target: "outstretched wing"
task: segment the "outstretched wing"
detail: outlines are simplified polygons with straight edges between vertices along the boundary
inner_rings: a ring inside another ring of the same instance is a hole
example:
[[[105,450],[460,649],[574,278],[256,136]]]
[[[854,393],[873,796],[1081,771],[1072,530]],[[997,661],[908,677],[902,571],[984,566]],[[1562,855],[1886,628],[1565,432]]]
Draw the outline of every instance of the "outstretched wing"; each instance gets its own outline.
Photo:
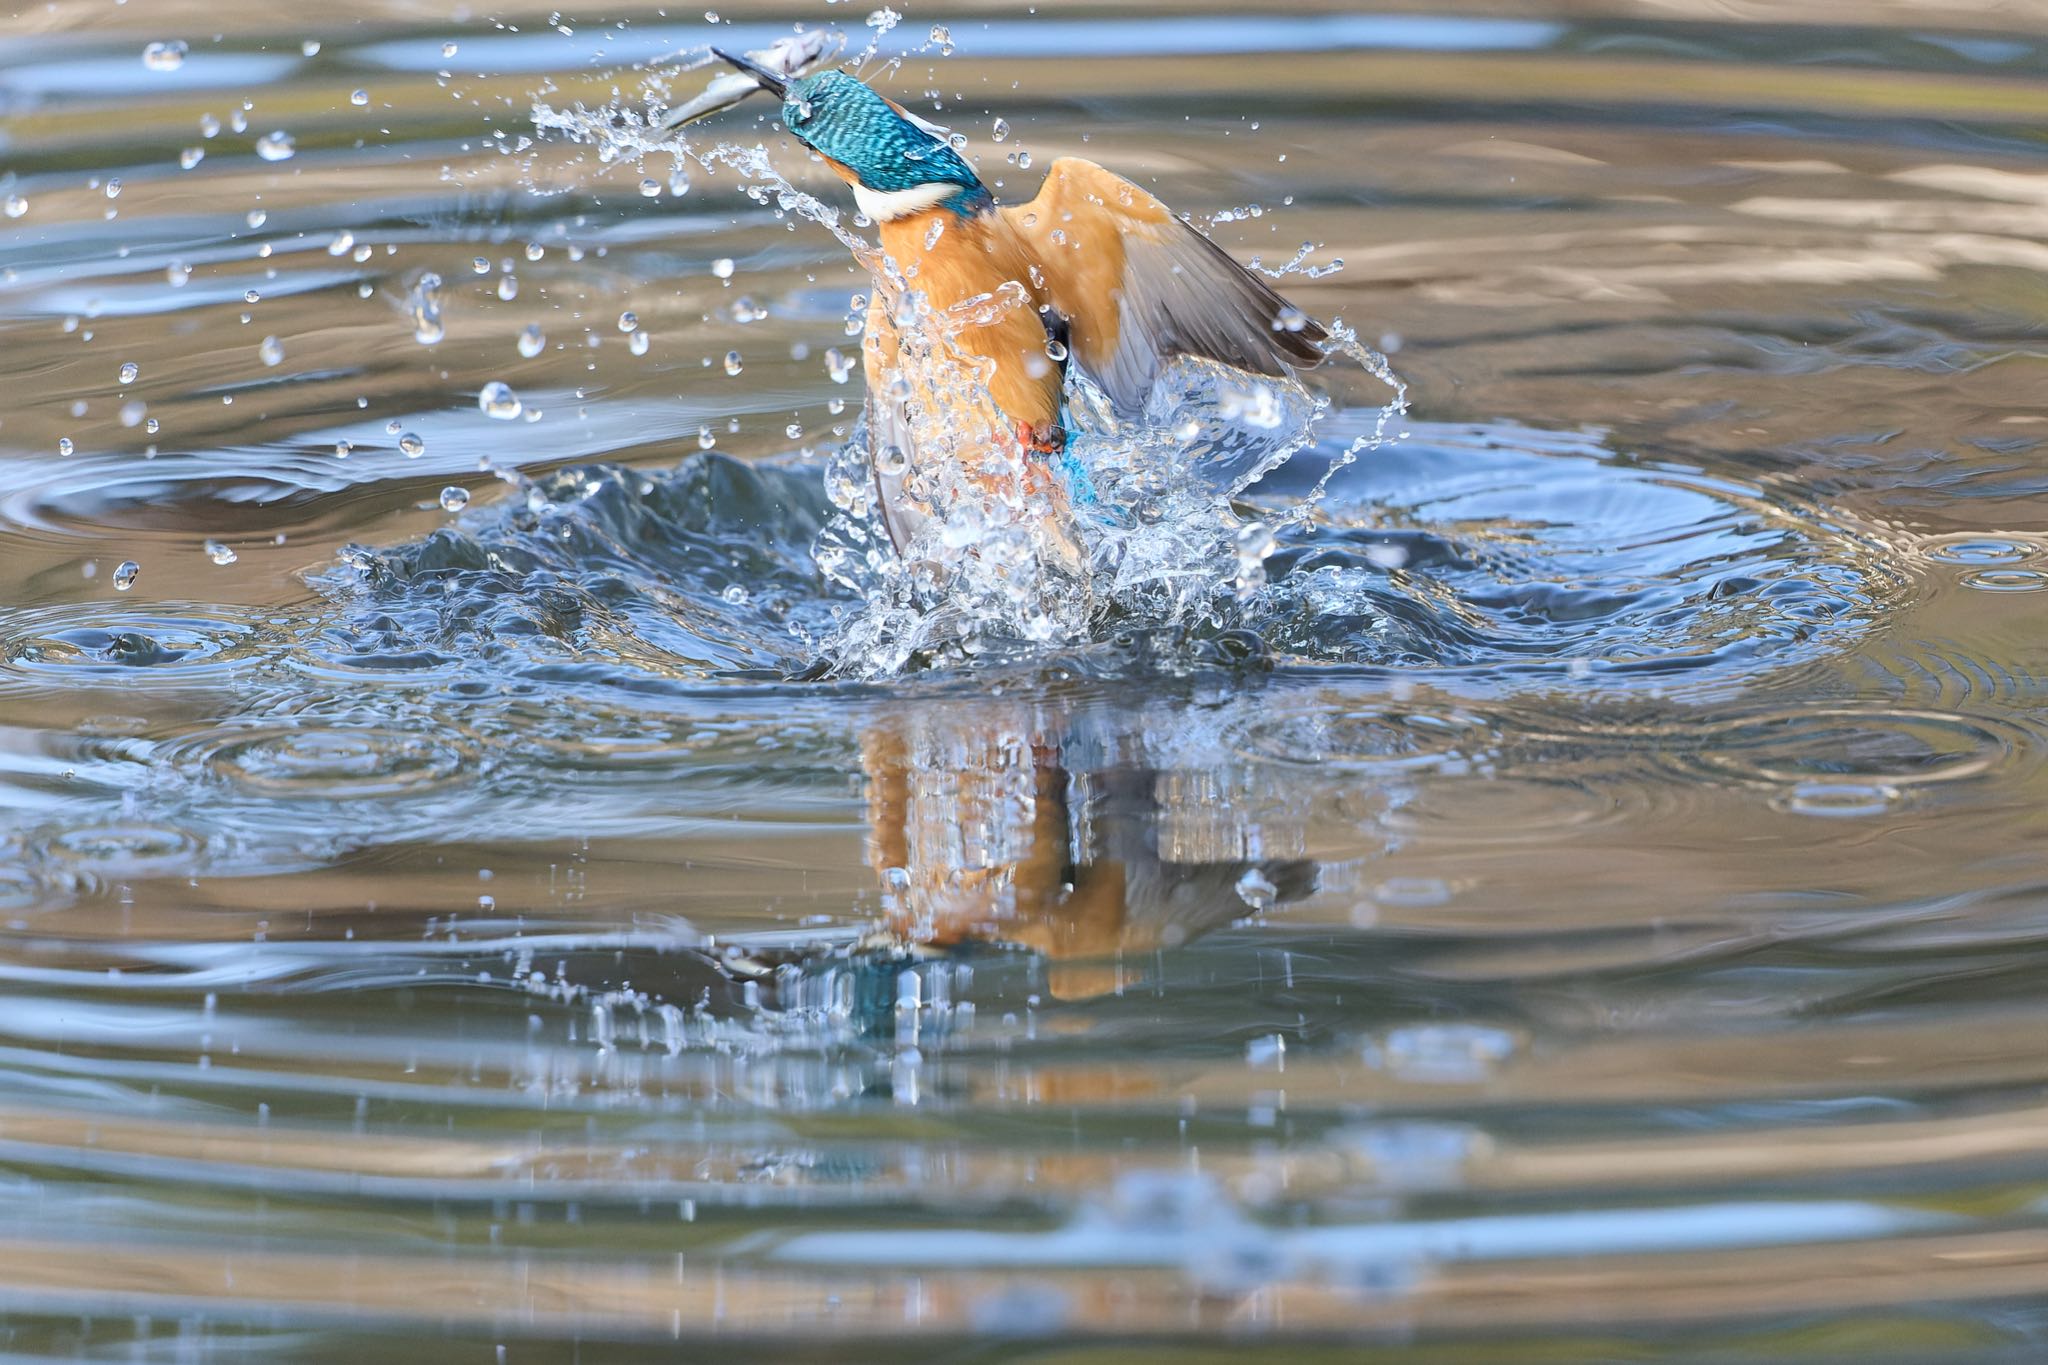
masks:
[[[1154,379],[1169,358],[1184,354],[1208,358],[1253,373],[1275,376],[1320,363],[1327,332],[1145,190],[1083,158],[1056,159],[1035,200],[999,210],[1026,244],[1044,279],[1035,282],[1054,308],[1069,320],[1071,354],[1103,387],[1120,412],[1142,409]]]

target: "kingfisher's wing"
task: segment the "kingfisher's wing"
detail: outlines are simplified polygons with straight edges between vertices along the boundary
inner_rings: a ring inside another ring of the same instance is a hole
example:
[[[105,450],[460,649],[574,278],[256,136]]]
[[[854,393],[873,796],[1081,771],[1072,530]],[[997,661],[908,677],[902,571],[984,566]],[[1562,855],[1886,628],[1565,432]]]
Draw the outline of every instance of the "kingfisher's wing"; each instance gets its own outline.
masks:
[[[1040,287],[1054,308],[1069,320],[1072,358],[1097,379],[1121,412],[1140,410],[1162,365],[1177,354],[1203,357],[1258,374],[1274,376],[1320,363],[1327,332],[1148,192],[1083,158],[1054,160],[1038,195],[1028,203],[999,210],[1026,244],[1043,277]]]

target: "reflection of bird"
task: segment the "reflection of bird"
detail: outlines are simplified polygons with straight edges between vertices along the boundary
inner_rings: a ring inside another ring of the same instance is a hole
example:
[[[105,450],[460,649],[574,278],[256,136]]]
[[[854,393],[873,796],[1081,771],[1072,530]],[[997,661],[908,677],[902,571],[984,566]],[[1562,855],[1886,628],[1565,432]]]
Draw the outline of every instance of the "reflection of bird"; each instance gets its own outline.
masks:
[[[911,942],[942,948],[975,939],[1027,946],[1052,960],[1046,984],[1056,998],[1081,998],[1115,989],[1133,976],[1115,958],[1179,946],[1261,909],[1300,900],[1316,885],[1316,864],[1305,859],[1247,856],[1248,851],[1285,836],[1223,802],[1226,832],[1203,847],[1170,847],[1169,828],[1191,813],[1178,808],[1189,797],[1208,805],[1216,790],[1201,771],[1169,773],[1137,762],[1115,762],[1080,774],[1068,767],[1058,735],[1039,731],[1029,714],[998,705],[934,706],[875,723],[862,736],[862,762],[868,781],[869,855],[885,887],[884,902],[893,929]]]
[[[1069,357],[1098,382],[1121,414],[1140,411],[1164,362],[1188,354],[1270,377],[1320,362],[1325,331],[1146,191],[1090,162],[1068,157],[1054,161],[1037,196],[1030,203],[1003,208],[944,136],[845,72],[830,71],[791,80],[751,60],[719,53],[782,99],[786,127],[852,187],[859,209],[877,223],[886,260],[869,306],[864,357],[870,395],[871,452],[884,522],[900,550],[925,516],[917,489],[934,487],[927,465],[941,456],[917,439],[920,421],[946,433],[949,458],[966,479],[998,497],[1032,497],[1060,516],[1070,495],[1087,496],[1085,478],[1068,457],[1063,381]],[[920,294],[973,382],[923,369],[906,378],[900,361],[915,344],[898,321],[905,294]],[[996,456],[977,462],[970,449],[978,441]]]

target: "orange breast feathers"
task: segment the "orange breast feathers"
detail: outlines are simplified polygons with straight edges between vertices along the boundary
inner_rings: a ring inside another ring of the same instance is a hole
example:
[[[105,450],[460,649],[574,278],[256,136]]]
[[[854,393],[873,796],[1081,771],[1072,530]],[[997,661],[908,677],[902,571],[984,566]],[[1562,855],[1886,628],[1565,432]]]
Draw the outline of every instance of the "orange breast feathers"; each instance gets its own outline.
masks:
[[[1049,434],[1058,432],[1062,390],[1061,366],[1049,351],[1045,320],[1038,307],[1042,300],[1025,246],[1008,221],[994,214],[965,219],[947,209],[936,209],[879,225],[880,243],[912,289],[922,292],[934,311],[957,310],[952,340],[962,355],[988,361],[985,385],[1009,426]],[[894,365],[896,347],[893,322],[881,308],[870,307],[870,344],[864,349],[872,388],[878,371]],[[1005,284],[1022,285],[1029,302],[1004,307],[999,304]],[[991,303],[978,307],[972,302],[986,297]]]

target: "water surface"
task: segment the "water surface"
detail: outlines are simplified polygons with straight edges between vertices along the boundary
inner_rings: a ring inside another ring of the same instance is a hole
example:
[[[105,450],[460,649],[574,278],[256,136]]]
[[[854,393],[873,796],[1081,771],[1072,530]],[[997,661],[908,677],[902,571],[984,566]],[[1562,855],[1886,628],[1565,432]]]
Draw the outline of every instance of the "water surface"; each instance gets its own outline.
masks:
[[[861,394],[825,361],[864,282],[828,233],[716,175],[531,139],[530,106],[635,94],[639,63],[707,37],[698,12],[359,9],[312,20],[253,5],[36,6],[0,24],[0,1191],[0,1341],[18,1358],[607,1359],[739,1339],[762,1358],[1312,1358],[2032,1361],[2048,1336],[2043,667],[2048,667],[2048,371],[2040,317],[2048,255],[2048,40],[2017,9],[1809,4],[1771,8],[1616,3],[1246,15],[1218,5],[909,13],[897,94],[972,136],[986,174],[1027,195],[1053,156],[1082,153],[1132,175],[1270,268],[1311,247],[1286,291],[1386,351],[1411,390],[1403,437],[1337,473],[1311,518],[1281,537],[1250,615],[1207,633],[1122,621],[1086,644],[873,679],[817,677],[815,642],[854,604],[816,571],[826,452],[850,433]],[[1335,376],[1319,443],[1249,492],[1249,513],[1283,515],[1376,418],[1384,390]],[[764,5],[723,14],[722,42],[865,15]],[[512,421],[479,410],[494,380],[521,397]],[[807,189],[831,183],[785,147],[777,162]]]

